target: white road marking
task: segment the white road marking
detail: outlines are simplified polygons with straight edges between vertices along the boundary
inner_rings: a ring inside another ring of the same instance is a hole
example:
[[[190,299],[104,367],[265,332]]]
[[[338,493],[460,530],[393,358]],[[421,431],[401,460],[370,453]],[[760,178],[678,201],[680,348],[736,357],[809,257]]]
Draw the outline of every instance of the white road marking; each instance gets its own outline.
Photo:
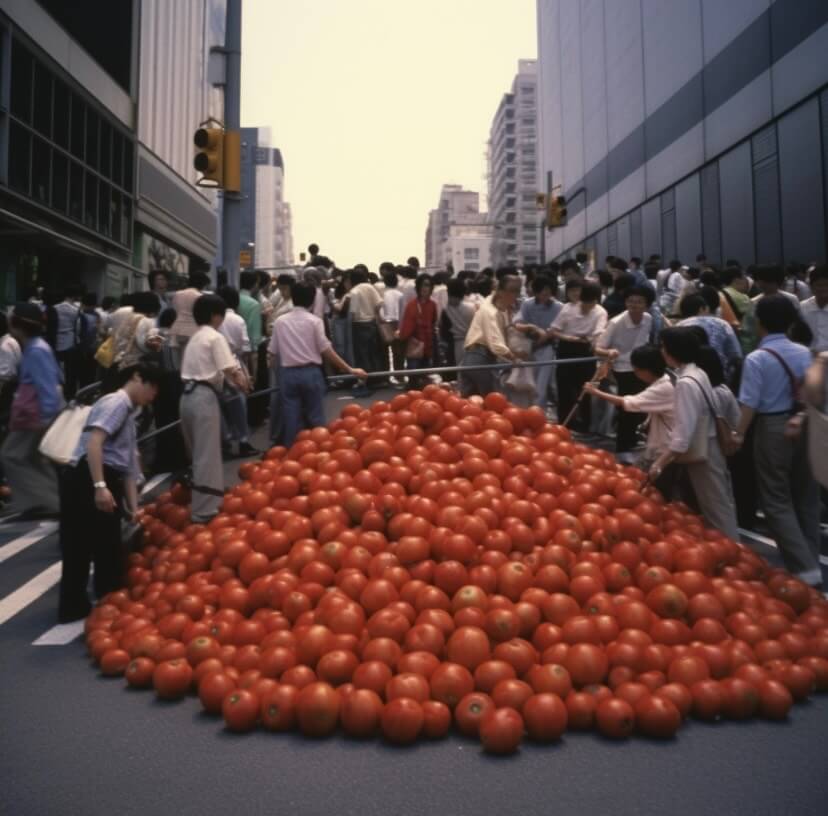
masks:
[[[56,562],[0,601],[0,626],[27,606],[39,598],[50,589],[59,582],[61,574],[61,561]]]
[[[155,476],[145,483],[141,491],[142,496],[145,494],[150,492],[172,475],[169,473],[163,473]]]
[[[71,623],[59,624],[50,629],[34,641],[31,645],[38,646],[45,646],[66,645],[70,643],[83,633],[85,620],[80,620]]]
[[[58,526],[57,522],[43,522],[30,532],[11,541],[0,547],[0,564],[35,543],[50,535],[57,530]]]
[[[746,530],[742,528],[738,528],[741,535],[750,538],[778,550],[778,546],[774,540],[755,532]],[[828,556],[820,555],[819,558],[819,562],[823,565],[828,566]]]

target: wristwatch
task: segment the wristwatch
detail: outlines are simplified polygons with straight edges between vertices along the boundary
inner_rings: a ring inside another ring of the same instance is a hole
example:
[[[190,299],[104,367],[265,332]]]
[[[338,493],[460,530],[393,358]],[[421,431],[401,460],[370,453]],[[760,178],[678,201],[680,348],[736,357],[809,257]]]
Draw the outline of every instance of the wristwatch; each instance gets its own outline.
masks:
[[[94,482],[92,486],[96,489],[103,489],[107,488],[107,485],[105,481],[101,481],[97,482]]]

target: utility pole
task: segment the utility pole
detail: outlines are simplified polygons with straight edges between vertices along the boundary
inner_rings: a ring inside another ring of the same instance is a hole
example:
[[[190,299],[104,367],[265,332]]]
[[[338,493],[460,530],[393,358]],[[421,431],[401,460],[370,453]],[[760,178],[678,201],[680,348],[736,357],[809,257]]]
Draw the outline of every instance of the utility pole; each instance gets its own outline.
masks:
[[[224,93],[224,126],[226,131],[240,131],[241,50],[241,36],[242,0],[227,0],[226,13],[225,47],[224,47],[226,78]],[[222,211],[222,225],[221,246],[223,266],[226,271],[228,284],[238,287],[239,279],[239,260],[241,233],[241,193],[225,191],[223,192]]]

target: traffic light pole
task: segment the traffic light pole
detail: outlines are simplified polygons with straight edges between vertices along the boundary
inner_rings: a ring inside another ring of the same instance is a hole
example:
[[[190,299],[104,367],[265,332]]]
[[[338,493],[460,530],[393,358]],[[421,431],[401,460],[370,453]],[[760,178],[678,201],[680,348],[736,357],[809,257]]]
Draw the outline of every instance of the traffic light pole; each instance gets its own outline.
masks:
[[[225,56],[226,83],[224,90],[224,126],[226,131],[240,131],[241,51],[241,28],[242,0],[227,0],[226,11]],[[228,284],[238,287],[239,281],[239,256],[241,236],[241,194],[223,191],[221,223],[222,232],[221,243],[223,267],[226,271]]]

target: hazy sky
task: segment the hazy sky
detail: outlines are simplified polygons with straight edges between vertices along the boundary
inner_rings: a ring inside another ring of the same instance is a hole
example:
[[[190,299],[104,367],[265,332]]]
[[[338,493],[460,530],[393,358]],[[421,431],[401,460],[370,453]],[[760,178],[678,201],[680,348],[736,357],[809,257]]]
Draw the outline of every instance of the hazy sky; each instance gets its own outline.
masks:
[[[484,194],[485,150],[492,116],[517,71],[517,59],[536,57],[535,0],[247,0],[243,3],[242,126],[271,126],[274,145],[282,149],[286,173],[286,197],[292,205],[295,255],[313,241],[342,268],[363,261],[374,271],[382,260],[401,262],[414,253],[424,262],[424,239],[428,211],[436,206],[442,183],[458,183]]]

